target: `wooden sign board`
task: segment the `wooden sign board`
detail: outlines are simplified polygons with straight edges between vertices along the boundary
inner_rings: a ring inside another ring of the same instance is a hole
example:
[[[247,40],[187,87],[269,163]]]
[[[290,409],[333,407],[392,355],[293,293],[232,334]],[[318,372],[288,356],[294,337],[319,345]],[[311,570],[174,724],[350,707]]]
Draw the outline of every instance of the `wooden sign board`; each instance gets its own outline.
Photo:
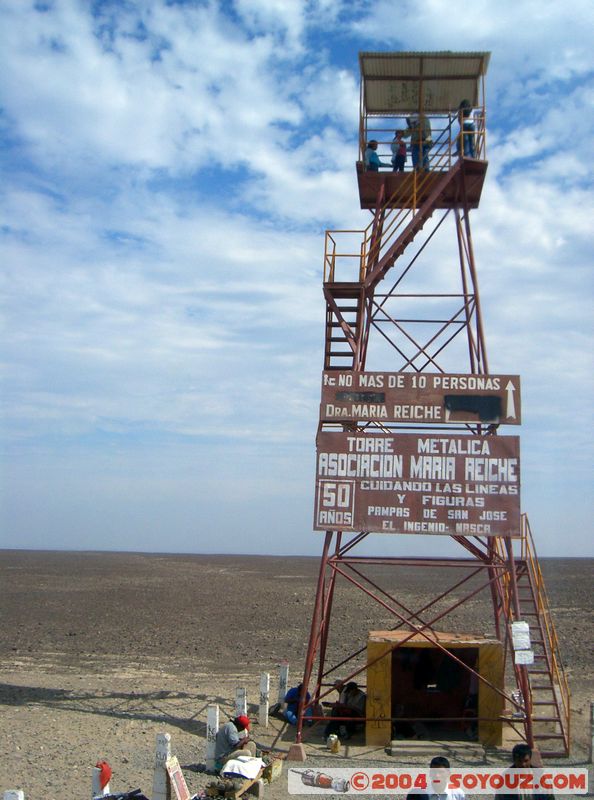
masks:
[[[447,434],[397,434],[393,435],[340,432],[320,432],[317,438],[317,467],[314,530],[327,530],[483,536],[520,536],[520,479],[519,436],[471,436]]]
[[[322,390],[319,420],[326,422],[376,421],[394,423],[441,425],[445,423],[521,424],[520,377],[512,375],[491,375],[400,372],[394,373],[343,371],[324,371],[322,378]]]
[[[189,800],[192,796],[188,788],[177,757],[172,755],[166,762],[166,767],[171,786],[172,786],[177,800]]]

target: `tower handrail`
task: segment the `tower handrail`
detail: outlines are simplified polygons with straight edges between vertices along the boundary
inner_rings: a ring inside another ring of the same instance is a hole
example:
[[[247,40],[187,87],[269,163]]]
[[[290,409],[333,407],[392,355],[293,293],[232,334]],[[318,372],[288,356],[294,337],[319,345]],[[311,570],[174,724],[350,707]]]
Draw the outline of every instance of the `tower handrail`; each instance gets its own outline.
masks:
[[[446,184],[452,179],[456,172],[457,162],[449,171],[438,171],[439,177],[437,182],[433,180],[431,171],[421,171],[413,173],[413,193],[414,201],[411,207],[400,207],[398,199],[399,189],[395,192],[385,205],[387,212],[384,217],[384,233],[381,238],[377,253],[370,253],[367,264],[366,275],[367,282],[373,273],[378,273],[378,266],[390,256],[390,251],[396,244],[399,238],[396,233],[402,234],[422,214],[422,219],[426,220],[432,215],[436,200],[444,189]],[[399,228],[410,212],[410,218],[405,228]],[[421,205],[417,204],[416,199],[420,193],[423,199]],[[411,229],[411,241],[419,230]]]
[[[342,259],[359,259],[357,274],[359,281],[364,281],[374,266],[388,250],[391,245],[419,213],[420,208],[417,203],[417,198],[428,190],[431,185],[433,171],[445,174],[445,170],[438,169],[429,171],[417,171],[407,174],[405,179],[375,212],[383,217],[382,235],[374,243],[373,238],[375,218],[363,229],[338,229],[326,230],[324,260],[324,283],[338,282],[336,274],[338,262]],[[360,234],[357,250],[339,250],[338,239]]]
[[[432,123],[432,133],[437,133],[430,147],[432,171],[446,171],[457,158],[464,152],[463,143],[464,133],[461,124],[459,129],[455,134],[453,131],[455,123],[460,123],[459,111],[445,113],[441,115],[434,114],[428,116]],[[472,113],[471,119],[474,124],[473,134],[475,158],[479,160],[486,160],[486,115],[484,107],[477,107]],[[360,140],[360,152],[359,157],[362,162],[366,142],[375,138],[380,146],[390,147],[392,139],[385,138],[385,134],[395,128],[379,127],[374,128],[366,125],[366,138]],[[391,166],[383,163],[378,171],[387,172],[391,171]],[[444,127],[435,127],[435,119],[445,119]],[[379,158],[390,157],[390,152],[378,152]],[[407,173],[415,170],[405,169]],[[414,139],[409,140],[413,143]]]
[[[554,680],[553,681],[559,688],[565,719],[569,720],[570,689],[564,668],[557,656],[560,650],[556,629],[553,623],[550,612],[550,604],[539,562],[536,557],[533,537],[527,515],[522,514],[522,526],[523,530],[522,541],[523,557],[530,573],[531,579],[535,592],[535,599],[537,606],[537,612],[544,626],[543,631],[546,635],[548,647],[547,651]]]
[[[541,570],[536,553],[532,534],[527,514],[523,512],[521,516],[520,533],[520,563],[525,565],[532,590],[535,610],[538,616],[543,637],[543,647],[554,695],[554,702],[558,710],[559,723],[567,752],[569,751],[570,731],[570,690],[565,670],[558,656],[560,649],[557,635],[550,611],[550,604]],[[506,608],[506,615],[510,621],[513,614],[513,605],[511,601],[511,579],[508,573],[503,574],[503,598]],[[497,536],[496,549],[501,560],[506,560],[505,546]],[[532,698],[529,698],[529,705],[532,706]],[[558,686],[558,693],[554,690]]]

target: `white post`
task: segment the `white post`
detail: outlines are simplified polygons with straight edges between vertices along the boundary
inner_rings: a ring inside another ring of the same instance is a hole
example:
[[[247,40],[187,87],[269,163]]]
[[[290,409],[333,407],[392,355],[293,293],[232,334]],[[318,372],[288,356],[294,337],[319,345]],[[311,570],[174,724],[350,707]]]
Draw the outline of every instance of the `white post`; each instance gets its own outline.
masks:
[[[109,781],[102,789],[100,781],[101,773],[101,769],[94,766],[92,774],[92,793],[91,798],[110,794],[110,788]]]
[[[235,694],[235,716],[247,715],[247,692],[246,688],[242,687],[237,687]]]
[[[594,703],[590,703],[590,764],[594,763]]]
[[[3,795],[3,800],[25,800],[24,790],[6,790]]]
[[[207,707],[206,745],[205,763],[208,770],[214,770],[215,759],[214,757],[215,751],[215,743],[219,725],[219,708],[218,704],[209,704]]]
[[[259,724],[264,727],[268,727],[269,721],[268,715],[269,713],[270,687],[270,677],[269,673],[261,673],[260,680],[259,720]]]
[[[154,769],[153,783],[152,800],[170,800],[171,795],[170,790],[170,785],[166,768],[166,763],[171,755],[171,736],[167,733],[161,733],[156,735],[156,751]]]
[[[279,666],[279,675],[278,698],[278,702],[282,703],[286,694],[288,690],[289,670],[289,662],[282,662]]]

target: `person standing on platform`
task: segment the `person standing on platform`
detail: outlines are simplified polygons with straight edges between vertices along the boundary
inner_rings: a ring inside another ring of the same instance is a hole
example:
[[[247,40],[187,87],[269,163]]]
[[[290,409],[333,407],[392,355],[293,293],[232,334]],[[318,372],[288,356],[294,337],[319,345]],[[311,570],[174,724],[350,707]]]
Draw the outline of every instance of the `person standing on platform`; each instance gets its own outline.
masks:
[[[396,172],[404,172],[407,153],[407,147],[405,142],[402,137],[405,132],[402,130],[395,130],[395,137],[391,144],[391,148],[393,155],[392,159],[393,171]]]
[[[414,170],[429,170],[429,153],[432,143],[432,137],[431,124],[429,118],[423,114],[422,121],[417,114],[409,116],[406,121],[408,130],[403,133],[403,138],[410,138],[411,142],[411,157]]]
[[[472,107],[469,100],[461,100],[458,111],[460,128],[460,135],[462,139],[462,150],[464,157],[475,158],[475,124]],[[458,141],[458,154],[460,151],[460,146]]]

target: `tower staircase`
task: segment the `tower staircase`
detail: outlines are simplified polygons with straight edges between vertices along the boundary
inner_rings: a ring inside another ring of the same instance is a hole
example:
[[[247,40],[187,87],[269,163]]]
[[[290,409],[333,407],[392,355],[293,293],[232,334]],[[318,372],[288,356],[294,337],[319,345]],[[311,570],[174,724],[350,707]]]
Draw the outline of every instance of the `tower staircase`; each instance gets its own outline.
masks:
[[[543,757],[555,758],[568,756],[570,747],[570,694],[567,678],[561,658],[559,645],[542,574],[536,553],[528,519],[525,513],[522,517],[520,556],[515,558],[515,575],[520,619],[528,623],[530,631],[530,646],[534,653],[534,663],[525,665],[529,697],[522,699],[512,710],[512,715],[520,718],[527,712],[531,716],[533,739]],[[503,604],[502,611],[507,621],[508,643],[511,642],[511,623],[518,619],[512,599],[511,576],[506,574],[503,580]],[[497,543],[500,556],[504,558],[503,544],[499,539]],[[514,665],[516,671],[523,668]]]
[[[440,198],[450,193],[449,189],[457,180],[464,162],[460,159],[447,171],[439,174],[438,180],[433,180],[434,176],[429,173],[409,173],[412,186],[403,186],[410,196],[412,190],[412,208],[398,207],[402,200],[397,196],[390,197],[383,218],[382,231],[375,238],[376,244],[370,250],[364,283],[367,290],[372,290],[385,276],[387,272],[410,245],[440,204]],[[422,198],[421,205],[416,208],[416,197]],[[374,227],[379,228],[378,222],[374,219]]]
[[[388,199],[384,198],[385,184],[381,184],[378,194],[378,203],[372,223],[363,231],[327,231],[326,236],[325,269],[323,289],[326,302],[326,331],[324,369],[355,369],[361,366],[361,348],[366,330],[365,310],[373,296],[376,287],[396,261],[412,243],[444,198],[452,195],[452,187],[459,181],[464,162],[461,158],[448,171],[433,173],[407,173],[397,190]],[[340,234],[361,234],[358,252],[344,252],[337,249],[337,240]],[[337,274],[346,264],[348,258],[351,272],[353,259],[358,263],[357,280],[337,280]]]

